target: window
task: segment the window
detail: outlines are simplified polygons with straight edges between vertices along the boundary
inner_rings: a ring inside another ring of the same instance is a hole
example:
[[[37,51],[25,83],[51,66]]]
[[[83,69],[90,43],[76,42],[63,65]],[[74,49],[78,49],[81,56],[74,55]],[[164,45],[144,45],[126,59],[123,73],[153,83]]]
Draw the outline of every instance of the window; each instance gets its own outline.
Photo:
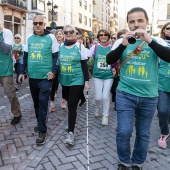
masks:
[[[91,4],[89,4],[89,11],[91,14]]]
[[[89,17],[89,25],[91,28],[91,19]]]
[[[43,0],[32,0],[32,8],[33,10],[37,10],[37,9],[42,11],[45,12],[45,1]]]
[[[85,0],[84,3],[84,7],[87,11],[87,1]]]
[[[82,15],[83,14],[79,13],[79,23],[82,23]]]
[[[4,15],[4,20],[8,21],[12,21],[12,16],[10,15]]]
[[[167,4],[167,19],[170,19],[170,4]]]
[[[84,16],[84,24],[87,25],[87,18],[88,17]]]
[[[82,7],[82,0],[79,0],[79,6]]]
[[[14,16],[14,22],[17,23],[21,23],[21,19],[17,17]]]
[[[37,0],[32,0],[32,9],[37,9]]]

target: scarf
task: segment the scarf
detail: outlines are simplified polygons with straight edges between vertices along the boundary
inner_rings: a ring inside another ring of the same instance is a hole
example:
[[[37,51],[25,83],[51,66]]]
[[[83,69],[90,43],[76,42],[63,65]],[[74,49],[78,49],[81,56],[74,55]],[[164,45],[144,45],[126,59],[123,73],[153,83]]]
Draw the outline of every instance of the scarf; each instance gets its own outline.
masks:
[[[64,45],[67,46],[75,44],[77,41],[77,39],[69,40],[66,39],[64,42]]]
[[[166,40],[170,40],[170,37],[166,36],[165,37]]]
[[[169,40],[165,39],[165,40],[169,45],[170,43],[170,38]]]

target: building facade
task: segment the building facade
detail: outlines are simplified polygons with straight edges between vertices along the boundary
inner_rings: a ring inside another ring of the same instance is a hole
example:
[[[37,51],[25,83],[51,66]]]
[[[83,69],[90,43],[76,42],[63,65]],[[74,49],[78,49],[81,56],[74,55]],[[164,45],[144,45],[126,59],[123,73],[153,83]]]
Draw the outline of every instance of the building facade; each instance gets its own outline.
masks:
[[[112,31],[109,29],[111,29],[110,27],[112,23],[110,22],[113,21],[113,17],[110,16],[113,16],[112,6],[113,6],[112,0],[93,0],[93,25],[92,23],[93,27],[93,32],[95,39],[97,35],[97,32],[101,29],[105,29],[109,31]]]
[[[92,0],[65,0],[61,1],[57,0],[53,0],[53,6],[55,3],[58,7],[58,9],[56,13],[54,18],[54,22],[56,22],[56,28],[63,28],[63,26],[67,24],[71,24],[77,28],[81,29],[86,36],[88,36],[88,33],[92,31],[92,23],[93,5]],[[50,29],[51,29],[50,25],[52,21],[50,15],[51,15],[46,5],[46,10],[47,28]]]
[[[0,20],[4,26],[6,28],[10,29],[13,33],[14,35],[18,33],[23,37],[23,40],[22,40],[24,43],[26,36],[25,38],[26,30],[26,19],[27,7],[26,9],[27,4],[27,0],[0,0]]]
[[[152,28],[152,34],[155,35],[159,35],[161,27],[167,22],[170,22],[170,0],[155,0],[153,4],[153,13]]]

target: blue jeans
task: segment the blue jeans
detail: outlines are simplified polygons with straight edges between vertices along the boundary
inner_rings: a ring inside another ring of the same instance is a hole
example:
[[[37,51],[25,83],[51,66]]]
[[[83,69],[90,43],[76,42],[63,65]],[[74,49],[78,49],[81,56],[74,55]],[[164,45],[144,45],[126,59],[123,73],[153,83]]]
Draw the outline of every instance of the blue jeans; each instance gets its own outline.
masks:
[[[35,112],[38,123],[39,132],[41,133],[45,133],[47,132],[47,128],[46,124],[48,109],[48,105],[50,93],[52,82],[52,80],[42,79],[35,79],[29,78],[29,82],[31,94],[33,99]]]
[[[164,135],[168,135],[169,133],[169,128],[168,123],[169,125],[170,108],[170,92],[166,92],[162,91],[159,90],[158,106],[158,111],[159,125],[161,130],[161,134]]]
[[[126,165],[135,164],[141,164],[146,160],[147,152],[148,147],[150,138],[150,130],[152,119],[154,115],[157,105],[158,98],[157,97],[151,98],[138,97],[119,90],[117,90],[116,95],[116,99],[117,121],[117,127],[118,127],[116,139],[117,145],[117,150],[119,158],[121,162],[122,163]],[[133,152],[131,157],[131,151],[130,140],[133,130],[133,124],[134,116],[136,119],[135,123],[136,131],[136,137]]]

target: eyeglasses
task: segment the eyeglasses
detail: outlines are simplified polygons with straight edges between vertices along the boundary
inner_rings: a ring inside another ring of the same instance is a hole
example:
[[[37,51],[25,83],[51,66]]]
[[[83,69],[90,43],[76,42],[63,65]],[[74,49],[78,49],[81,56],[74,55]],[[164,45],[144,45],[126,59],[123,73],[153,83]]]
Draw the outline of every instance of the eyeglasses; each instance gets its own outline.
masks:
[[[99,36],[109,36],[106,34],[99,34]]]
[[[73,34],[74,32],[74,30],[69,30],[71,31],[64,31],[64,34],[68,35],[66,34],[70,33],[68,34]]]
[[[21,39],[18,37],[14,37],[14,39]]]
[[[111,39],[116,39],[114,40],[118,39],[115,37],[111,37]]]
[[[170,27],[167,27],[164,29],[169,30],[170,30]]]
[[[43,25],[43,22],[33,22],[34,25],[39,25],[37,24],[42,25]]]

